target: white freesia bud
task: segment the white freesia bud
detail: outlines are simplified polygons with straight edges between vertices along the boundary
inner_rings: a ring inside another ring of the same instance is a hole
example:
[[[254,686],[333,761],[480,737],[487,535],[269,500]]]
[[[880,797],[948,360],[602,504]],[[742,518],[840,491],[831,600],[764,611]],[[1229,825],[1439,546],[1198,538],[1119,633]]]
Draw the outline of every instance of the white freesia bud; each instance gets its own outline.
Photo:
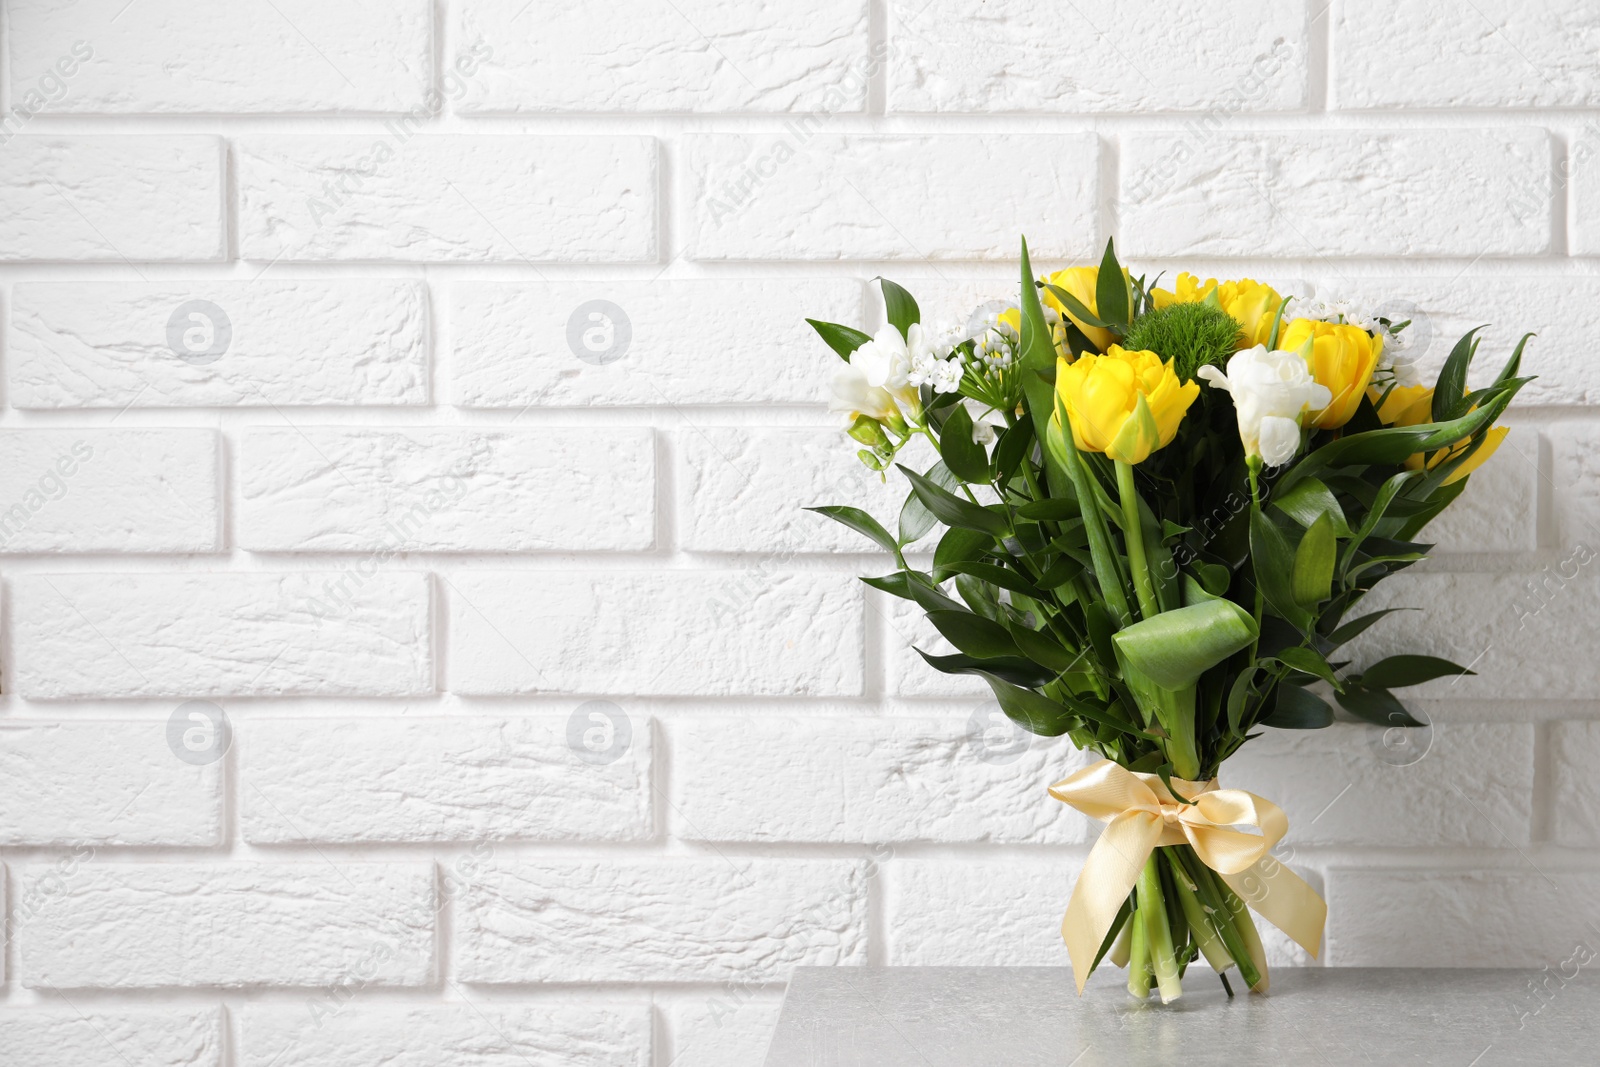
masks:
[[[1230,392],[1236,411],[1241,439],[1249,455],[1260,457],[1268,466],[1279,466],[1291,460],[1300,447],[1300,417],[1306,410],[1320,410],[1332,402],[1331,390],[1315,381],[1304,359],[1296,351],[1269,351],[1261,344],[1231,356],[1225,374],[1211,366],[1200,367],[1197,375],[1214,387]]]

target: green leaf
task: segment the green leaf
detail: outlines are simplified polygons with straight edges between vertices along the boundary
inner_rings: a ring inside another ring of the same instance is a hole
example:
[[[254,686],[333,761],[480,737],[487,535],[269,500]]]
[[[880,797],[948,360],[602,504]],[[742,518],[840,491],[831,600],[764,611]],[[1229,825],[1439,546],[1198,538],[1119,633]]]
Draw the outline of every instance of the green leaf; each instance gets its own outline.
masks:
[[[994,547],[994,538],[988,534],[959,527],[952,527],[941,538],[935,550],[934,561],[935,580],[943,582],[954,573],[950,568],[955,564],[979,559]]]
[[[1103,602],[1092,601],[1082,605],[1084,611],[1086,628],[1099,662],[1109,668],[1118,663],[1113,640],[1116,626]]]
[[[988,683],[1003,711],[1014,721],[1032,733],[1044,736],[1058,736],[1067,732],[1073,725],[1073,713],[1065,707],[1029,689],[1021,688],[989,672],[973,671]]]
[[[1105,321],[1093,312],[1075,296],[1066,290],[1051,283],[1045,283],[1044,289],[1057,298],[1067,309],[1071,316],[1089,326],[1107,329],[1117,329],[1117,323]]]
[[[906,476],[920,500],[939,520],[950,526],[982,531],[998,538],[1009,534],[1009,525],[1002,516],[981,506],[958,497],[901,464],[896,464],[897,468]]]
[[[1205,671],[1251,643],[1257,637],[1257,628],[1250,614],[1228,600],[1207,600],[1199,603],[1158,614],[1124,628],[1113,635],[1111,640],[1129,664],[1162,688],[1176,690],[1194,684]]]
[[[1054,386],[1043,375],[1053,375],[1057,356],[1051,328],[1045,318],[1033,275],[1026,240],[1021,240],[1019,309],[1020,313],[1020,330],[1018,364],[1026,404],[1036,437],[1042,444],[1048,440],[1047,433],[1054,410]],[[1046,446],[1042,450],[1048,481],[1054,495],[1065,495],[1064,486],[1070,483],[1068,472],[1052,449]]]
[[[1300,687],[1281,683],[1277,688],[1273,709],[1259,724],[1281,729],[1319,729],[1329,727],[1334,721],[1333,709],[1322,699]]]
[[[803,509],[826,516],[868,537],[899,559],[900,549],[894,538],[871,515],[860,509],[847,506],[822,506]]]
[[[1342,509],[1334,493],[1320,479],[1309,477],[1301,480],[1285,493],[1274,498],[1270,503],[1292,518],[1303,527],[1310,527],[1320,517],[1327,515],[1332,520],[1335,534],[1341,537],[1348,537],[1351,532]]]
[[[1440,677],[1470,675],[1476,673],[1447,660],[1427,655],[1396,655],[1381,660],[1368,667],[1361,673],[1360,684],[1368,688],[1385,689],[1402,688],[1417,685]]]
[[[820,336],[824,342],[844,360],[848,361],[850,355],[863,344],[871,340],[870,335],[848,326],[807,318],[806,320]]]
[[[1082,573],[1084,569],[1083,563],[1069,556],[1063,555],[1047,568],[1040,576],[1036,584],[1045,590],[1053,590],[1061,587]]]
[[[1452,350],[1439,374],[1432,397],[1431,416],[1434,422],[1442,422],[1453,417],[1457,406],[1464,396],[1469,366],[1477,348],[1477,342],[1473,335],[1485,327],[1480,326],[1470,330],[1460,338]]]
[[[1344,569],[1347,574],[1360,546],[1373,532],[1386,513],[1387,509],[1408,482],[1423,476],[1424,472],[1416,470],[1403,470],[1384,481],[1365,519],[1349,541],[1344,558]]]
[[[1379,464],[1399,466],[1413,453],[1434,450],[1459,441],[1493,423],[1503,411],[1514,391],[1509,387],[1491,402],[1460,418],[1446,422],[1404,427],[1389,427],[1341,437],[1308,454],[1281,476],[1277,484],[1277,492],[1284,493],[1301,480],[1327,468]]]
[[[1047,594],[1037,587],[1022,575],[1006,567],[988,563],[959,561],[948,564],[944,569],[952,574],[965,574],[1037,600],[1048,600]]]
[[[1126,327],[1130,320],[1130,298],[1127,281],[1115,254],[1113,240],[1108,239],[1097,277],[1096,297],[1097,307],[1101,319],[1118,327]]]
[[[952,409],[941,430],[939,448],[940,454],[949,470],[968,483],[983,484],[988,482],[990,471],[989,461],[983,447],[973,440],[973,424],[970,414],[965,407],[958,405]]]
[[[903,599],[916,601],[910,587],[911,580],[904,570],[892,574],[876,577],[870,577],[862,576],[859,580],[873,588]]]
[[[1267,602],[1277,614],[1303,632],[1310,628],[1312,621],[1310,613],[1300,607],[1294,596],[1292,581],[1295,555],[1282,534],[1263,512],[1252,510],[1250,522],[1250,552],[1255,581]]]
[[[1065,648],[1051,634],[1014,625],[1011,629],[1011,635],[1017,646],[1028,659],[1060,674],[1084,667],[1084,654]]]
[[[1029,660],[1018,658],[978,659],[960,653],[944,656],[932,655],[920,649],[915,649],[923,660],[941,673],[971,675],[994,675],[1012,684],[1025,688],[1035,688],[1053,681],[1054,673]]]
[[[1017,510],[1018,517],[1031,520],[1064,521],[1079,517],[1079,508],[1076,500],[1056,497],[1050,497],[1041,500],[1031,501],[1020,506]]]
[[[1331,684],[1337,689],[1340,685],[1332,669],[1323,656],[1311,649],[1303,647],[1291,647],[1279,651],[1275,658],[1280,662],[1294,670],[1319,678]]]
[[[1370,688],[1348,683],[1343,692],[1336,694],[1336,698],[1341,706],[1360,719],[1381,726],[1419,727],[1427,725],[1411,715],[1399,701],[1387,690]]]
[[[959,651],[978,658],[1017,657],[1021,654],[1007,629],[998,623],[977,614],[960,611],[943,610],[926,612],[929,622]]]
[[[938,521],[912,490],[908,493],[899,517],[899,540],[902,547],[911,545],[927,534]],[[945,488],[953,490],[959,482],[942,461],[934,463],[923,476]]]
[[[1378,610],[1344,623],[1327,636],[1324,645],[1330,650],[1347,643],[1385,616],[1394,612],[1421,609],[1396,607]]]
[[[1324,513],[1316,519],[1306,531],[1295,553],[1292,578],[1292,594],[1296,603],[1309,611],[1331,596],[1331,587],[1336,556],[1336,536],[1331,515]]]
[[[911,294],[899,285],[883,277],[877,277],[883,295],[888,322],[896,328],[903,337],[907,336],[910,325],[920,322],[920,309]]]
[[[994,448],[992,463],[993,480],[997,483],[1003,485],[1016,475],[1022,463],[1027,457],[1034,439],[1031,423],[1023,419],[1002,432]]]

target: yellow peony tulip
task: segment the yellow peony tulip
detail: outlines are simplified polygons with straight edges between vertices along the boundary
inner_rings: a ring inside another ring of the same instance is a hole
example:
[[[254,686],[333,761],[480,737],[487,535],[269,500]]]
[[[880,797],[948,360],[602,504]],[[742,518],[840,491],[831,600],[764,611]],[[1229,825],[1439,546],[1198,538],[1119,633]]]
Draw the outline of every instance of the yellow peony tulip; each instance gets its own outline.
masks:
[[[1419,385],[1393,388],[1378,409],[1379,420],[1389,426],[1414,426],[1432,421],[1431,405],[1434,389]],[[1476,470],[1494,454],[1509,432],[1507,427],[1490,428],[1481,446],[1447,478],[1444,484],[1448,485],[1460,480]],[[1463,440],[1447,448],[1439,449],[1431,455],[1416,453],[1407,458],[1406,466],[1412,470],[1431,469],[1454,458],[1468,448],[1471,441]]]
[[[1171,364],[1152,351],[1127,351],[1113,344],[1104,355],[1082,355],[1073,363],[1058,359],[1056,390],[1069,419],[1075,443],[1080,450],[1102,452],[1113,459],[1137,465],[1151,453],[1171,443],[1187,410],[1199,393],[1197,382],[1181,383]]]
[[[1073,267],[1046,276],[1043,280],[1069,293],[1094,315],[1100,315],[1097,303],[1098,267]],[[1063,302],[1047,287],[1040,294],[1045,305],[1065,315],[1080,329],[1097,350],[1105,353],[1116,335],[1105,328],[1090,326],[1068,310]],[[1125,279],[1128,272],[1124,269]]]
[[[1332,400],[1326,408],[1306,416],[1305,426],[1332,430],[1342,426],[1354,416],[1369,385],[1382,348],[1382,340],[1356,326],[1305,319],[1295,319],[1284,326],[1279,338],[1278,349],[1302,352],[1317,382],[1327,387],[1332,394]],[[1302,351],[1309,341],[1309,351]]]
[[[1268,343],[1283,298],[1271,287],[1248,278],[1218,282],[1214,277],[1202,283],[1192,274],[1185,272],[1179,274],[1173,291],[1156,288],[1151,291],[1155,308],[1159,310],[1177,303],[1202,302],[1215,290],[1218,305],[1241,325],[1242,334],[1237,349],[1242,350]]]

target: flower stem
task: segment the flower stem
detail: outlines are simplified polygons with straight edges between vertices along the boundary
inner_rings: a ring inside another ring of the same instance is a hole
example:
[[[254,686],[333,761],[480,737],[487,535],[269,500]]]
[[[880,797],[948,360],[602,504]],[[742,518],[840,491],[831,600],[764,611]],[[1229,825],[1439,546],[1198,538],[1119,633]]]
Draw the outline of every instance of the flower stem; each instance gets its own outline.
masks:
[[[1252,640],[1248,671],[1253,671],[1259,645],[1259,633],[1264,614],[1264,592],[1258,577],[1252,573],[1252,582],[1254,586],[1254,596],[1253,617],[1256,627],[1257,637]],[[1252,518],[1261,512],[1259,490],[1259,473],[1263,464],[1259,456],[1250,456],[1247,461],[1247,470],[1252,502]],[[1252,554],[1252,564],[1256,562]]]
[[[1152,851],[1138,880],[1138,899],[1147,927],[1148,948],[1152,967],[1156,977],[1162,1002],[1167,1003],[1179,998],[1182,992],[1171,931],[1169,925],[1156,855]]]
[[[1118,459],[1115,464],[1128,559],[1142,618],[1149,619],[1160,611],[1147,564],[1139,506],[1139,498],[1135,484],[1133,465]]]
[[[1127,987],[1130,994],[1141,1000],[1148,997],[1151,978],[1149,959],[1148,931],[1144,916],[1145,904],[1141,898],[1130,919],[1129,957]]]
[[[1204,909],[1198,896],[1198,888],[1170,849],[1163,850],[1168,863],[1178,900],[1187,920],[1190,931],[1200,951],[1214,970],[1220,974],[1234,964],[1216,930],[1213,921]]]

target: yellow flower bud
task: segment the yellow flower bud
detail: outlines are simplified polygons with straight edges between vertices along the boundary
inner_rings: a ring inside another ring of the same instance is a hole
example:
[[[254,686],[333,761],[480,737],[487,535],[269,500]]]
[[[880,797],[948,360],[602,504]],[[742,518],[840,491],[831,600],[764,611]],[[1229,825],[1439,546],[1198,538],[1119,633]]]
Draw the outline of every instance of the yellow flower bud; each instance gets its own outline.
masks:
[[[1329,389],[1332,395],[1330,405],[1318,412],[1308,413],[1304,422],[1305,426],[1329,429],[1341,427],[1354,416],[1367,389],[1382,349],[1382,340],[1357,326],[1306,319],[1295,319],[1285,325],[1280,335],[1278,346],[1281,350],[1301,351],[1316,381]]]
[[[1058,359],[1056,390],[1069,419],[1075,443],[1080,450],[1102,452],[1113,459],[1137,465],[1151,453],[1172,442],[1185,413],[1200,392],[1197,382],[1181,383],[1171,364],[1150,351],[1127,351],[1113,344],[1104,355],[1082,355],[1073,363]]]
[[[1044,281],[1069,293],[1097,318],[1100,314],[1097,303],[1098,267],[1073,267],[1045,276]],[[1097,350],[1105,353],[1116,335],[1104,328],[1091,326],[1069,311],[1064,303],[1050,289],[1044,288],[1040,294],[1045,305],[1063,314],[1073,322]],[[1125,279],[1128,272],[1124,269]]]
[[[1431,411],[1433,388],[1419,385],[1392,388],[1377,411],[1381,422],[1392,426],[1415,426],[1433,421]],[[1446,485],[1459,481],[1477,469],[1494,454],[1510,430],[1506,427],[1496,427],[1489,430],[1479,448],[1444,481]],[[1407,458],[1406,466],[1412,470],[1431,469],[1460,455],[1470,445],[1470,440],[1464,440],[1430,454],[1416,453]]]
[[[1268,343],[1283,298],[1271,287],[1248,278],[1218,282],[1213,278],[1202,283],[1192,274],[1183,271],[1178,277],[1173,291],[1156,288],[1151,291],[1155,308],[1162,309],[1173,304],[1204,301],[1215,292],[1217,305],[1239,323],[1242,333],[1237,349],[1243,350]]]

